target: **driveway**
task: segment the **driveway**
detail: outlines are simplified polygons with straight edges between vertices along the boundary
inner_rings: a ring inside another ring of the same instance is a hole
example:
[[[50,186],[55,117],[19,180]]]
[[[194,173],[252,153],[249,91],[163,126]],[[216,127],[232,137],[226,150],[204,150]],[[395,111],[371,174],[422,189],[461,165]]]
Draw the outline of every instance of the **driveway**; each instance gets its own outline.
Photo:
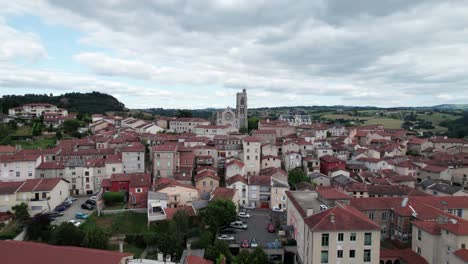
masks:
[[[247,230],[238,230],[234,236],[237,243],[242,243],[243,240],[246,239],[250,241],[251,239],[255,238],[261,246],[265,247],[268,242],[274,242],[277,237],[275,233],[269,233],[267,230],[267,225],[270,221],[270,210],[254,209],[248,213],[252,216],[249,218],[244,218],[248,226]]]
[[[73,202],[73,204],[68,209],[64,211],[64,215],[60,217],[57,217],[55,221],[52,222],[52,224],[57,225],[59,225],[64,222],[68,222],[70,220],[75,219],[75,217],[76,213],[81,212],[88,214],[92,214],[92,211],[82,209],[81,206],[85,201],[89,199],[89,197],[77,197],[77,200]],[[84,222],[84,220],[80,219],[79,222]]]

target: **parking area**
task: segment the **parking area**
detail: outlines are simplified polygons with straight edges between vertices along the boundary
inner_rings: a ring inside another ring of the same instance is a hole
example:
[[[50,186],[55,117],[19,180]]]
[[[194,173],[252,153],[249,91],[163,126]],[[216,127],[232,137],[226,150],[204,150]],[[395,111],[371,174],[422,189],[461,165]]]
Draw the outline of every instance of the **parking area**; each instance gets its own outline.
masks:
[[[52,223],[52,224],[57,225],[59,225],[64,222],[68,222],[70,220],[75,219],[75,217],[76,213],[81,212],[88,214],[92,214],[92,211],[82,209],[81,206],[89,197],[77,197],[77,200],[73,202],[73,203],[68,209],[64,211],[64,215],[60,217],[57,217]],[[79,220],[80,222],[84,222],[84,220]]]
[[[277,237],[276,233],[269,233],[267,229],[267,225],[271,222],[271,210],[254,209],[248,212],[252,216],[249,218],[244,218],[248,226],[247,230],[238,230],[234,236],[236,243],[241,244],[243,240],[250,240],[255,238],[260,246],[265,247],[268,242],[274,242]]]

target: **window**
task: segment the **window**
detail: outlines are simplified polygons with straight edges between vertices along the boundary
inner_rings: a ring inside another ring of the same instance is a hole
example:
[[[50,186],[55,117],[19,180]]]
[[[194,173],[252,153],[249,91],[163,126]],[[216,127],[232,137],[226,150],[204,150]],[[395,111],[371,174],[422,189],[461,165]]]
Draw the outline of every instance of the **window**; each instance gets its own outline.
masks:
[[[343,241],[344,239],[344,233],[338,233],[338,241]]]
[[[72,183],[76,183],[76,178],[72,178]]]
[[[417,247],[417,254],[421,255],[421,248],[419,247]]]
[[[369,214],[369,218],[372,220],[374,220],[374,211],[370,211]]]
[[[364,245],[366,245],[367,246],[372,244],[372,234],[370,233],[365,233]]]
[[[16,177],[20,177],[20,172],[17,171],[16,173]]]
[[[355,258],[355,250],[350,250],[349,253],[349,258]]]
[[[160,158],[160,154],[157,154],[156,157],[159,158]]]
[[[46,192],[42,192],[42,198],[46,198],[47,197]]]
[[[350,233],[350,241],[356,241],[356,233]]]
[[[85,173],[85,176],[89,176],[89,172],[87,170]]]
[[[142,192],[142,188],[136,188],[136,193],[141,193]]]
[[[203,187],[206,187],[206,183],[207,182],[203,181]]]
[[[421,241],[422,233],[423,232],[419,229],[417,229],[417,240],[420,241]]]
[[[322,246],[328,246],[329,244],[329,234],[322,234]]]
[[[382,219],[383,220],[387,220],[387,212],[382,212],[381,220]]]
[[[210,186],[213,187],[213,181],[210,181]]]
[[[337,250],[337,258],[343,258],[343,250]]]
[[[28,176],[31,177],[33,176],[31,171],[30,173],[29,171]]]
[[[328,263],[328,251],[322,251],[321,254],[321,263]]]
[[[371,262],[371,250],[364,250],[364,262]]]
[[[114,166],[112,169],[112,172],[115,172],[116,170]]]

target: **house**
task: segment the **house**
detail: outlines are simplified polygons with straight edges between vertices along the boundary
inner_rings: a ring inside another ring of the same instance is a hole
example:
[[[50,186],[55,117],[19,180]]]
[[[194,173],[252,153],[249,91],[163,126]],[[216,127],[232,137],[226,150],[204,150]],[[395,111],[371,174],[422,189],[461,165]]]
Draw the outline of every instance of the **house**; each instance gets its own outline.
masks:
[[[283,159],[284,167],[286,171],[290,171],[296,168],[301,168],[302,166],[302,157],[300,153],[298,152],[287,152],[283,154]]]
[[[444,166],[431,165],[427,165],[419,168],[419,172],[417,176],[418,183],[426,179],[438,179],[450,181],[451,179],[451,175],[452,175],[451,171],[448,167]]]
[[[325,155],[321,157],[320,158],[320,173],[327,175],[329,175],[332,169],[337,168],[342,169],[344,170],[346,166],[346,162],[333,156],[329,155]]]
[[[31,104],[26,104],[18,107],[12,108],[11,107],[8,111],[9,116],[13,117],[26,118],[39,117],[46,113],[56,113],[61,115],[62,116],[66,116],[68,115],[68,111],[51,104],[47,103],[29,103]]]
[[[276,135],[276,131],[274,130],[257,130],[253,132],[252,135],[256,137],[261,138],[263,139],[262,143],[267,144],[273,144],[275,143],[277,138]]]
[[[247,179],[243,176],[238,174],[233,176],[226,180],[226,187],[229,188],[236,189],[239,197],[240,203],[241,206],[245,206],[248,205],[248,196],[249,198],[248,191],[249,189]]]
[[[289,185],[287,181],[278,180],[278,179],[272,177],[271,180],[271,185],[270,204],[270,208],[276,208],[285,210],[287,205],[287,200],[286,191],[288,191],[290,186]]]
[[[239,198],[238,193],[236,189],[232,189],[223,187],[217,187],[211,192],[210,197],[210,202],[215,200],[218,199],[223,199],[232,201],[236,206],[237,209],[239,206]]]
[[[174,174],[177,172],[178,166],[180,159],[178,150],[179,148],[179,144],[175,142],[169,142],[160,145],[156,145],[152,147],[153,166],[153,176],[159,178],[174,178]]]
[[[439,196],[468,196],[468,193],[464,190],[462,186],[458,186],[454,185],[449,182],[441,180],[433,179],[428,179],[424,180],[418,184],[418,189],[421,190],[430,195]]]
[[[226,180],[227,180],[236,175],[242,175],[242,176],[246,175],[245,168],[245,164],[242,162],[236,159],[234,159],[227,161],[225,164],[225,176]]]
[[[238,131],[236,127],[229,124],[225,124],[227,125],[198,125],[194,128],[193,132],[198,136],[204,136],[211,137],[211,138],[218,135],[226,135],[230,132]]]
[[[168,199],[168,195],[164,193],[149,191],[148,190],[147,201],[147,210],[148,222],[164,220],[168,218],[167,217],[164,210],[169,206],[167,205]]]
[[[433,148],[433,144],[430,140],[422,138],[418,138],[414,137],[412,138],[410,138],[407,144],[407,146],[408,150],[416,153],[420,153],[430,148]]]
[[[174,208],[181,207],[190,206],[193,201],[199,200],[199,192],[194,186],[181,183],[177,181],[170,179],[166,178],[162,178],[155,181],[150,191],[162,193],[166,194],[168,198],[167,201],[167,208]]]
[[[147,173],[133,173],[127,175],[130,179],[128,192],[129,196],[128,202],[131,207],[136,207],[143,208],[147,206],[147,201],[148,193],[151,183],[151,175]]]
[[[195,185],[200,194],[200,197],[204,198],[205,197],[209,197],[209,195],[215,188],[219,187],[220,183],[220,178],[217,174],[217,173],[210,170],[205,170],[205,171],[198,173],[195,177]]]
[[[22,154],[7,155],[0,155],[0,181],[18,181],[36,178],[36,168],[41,164],[42,160],[42,156],[40,153],[28,154],[20,155]]]
[[[328,175],[323,174],[319,172],[314,172],[309,174],[308,175],[309,179],[313,182],[318,186],[329,186],[331,185],[330,178]]]
[[[255,208],[259,207],[262,208],[269,208],[270,204],[271,192],[271,176],[249,176],[248,179],[248,205]]]
[[[169,122],[169,129],[174,132],[177,133],[189,133],[194,132],[196,126],[203,125],[201,126],[206,126],[210,125],[210,121],[204,119],[198,118],[177,118],[179,119],[171,120]]]
[[[248,136],[243,139],[243,161],[246,166],[245,170],[246,170],[247,175],[258,175],[260,171],[261,167],[260,165],[261,151],[261,145],[262,139],[257,137],[252,136]]]
[[[320,171],[320,163],[319,159],[313,157],[307,156],[309,157],[303,157],[302,161],[303,165],[303,170],[308,174],[313,173],[311,172],[316,172]]]
[[[380,243],[380,226],[352,207],[341,204],[327,210],[314,212],[312,202],[316,197],[314,192],[286,192],[288,197],[287,214],[287,224],[294,227],[294,237],[297,243],[297,252],[296,259],[298,263],[375,263],[379,263]]]
[[[261,164],[261,168],[262,170],[266,168],[281,168],[281,160],[279,157],[270,155],[262,155]]]
[[[23,241],[5,240],[0,242],[0,252],[2,252],[2,262],[6,263],[25,264],[31,264],[36,263],[40,260],[47,260],[47,263],[52,264],[61,264],[65,263],[70,264],[95,263],[118,264],[124,264],[133,258],[133,254],[129,253],[121,253],[117,251],[111,251],[94,249],[81,247],[63,246],[58,246],[42,243]]]
[[[128,145],[122,149],[122,160],[124,173],[141,173],[145,172],[145,146],[139,142],[135,142]]]
[[[60,178],[53,178],[49,179],[43,178],[31,179],[23,181],[11,182],[0,182],[0,211],[10,211],[13,206],[24,202],[28,204],[28,208],[31,215],[46,211],[52,211],[68,197],[68,182]]]

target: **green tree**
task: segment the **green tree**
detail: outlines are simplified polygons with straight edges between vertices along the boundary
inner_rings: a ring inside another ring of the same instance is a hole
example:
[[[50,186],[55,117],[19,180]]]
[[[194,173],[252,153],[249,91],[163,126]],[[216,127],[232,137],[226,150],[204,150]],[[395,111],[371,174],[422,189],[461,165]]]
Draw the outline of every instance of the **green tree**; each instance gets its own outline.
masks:
[[[178,109],[175,115],[175,116],[179,118],[184,117],[193,117],[192,111],[187,109]]]
[[[247,128],[244,126],[243,126],[239,129],[239,133],[246,134],[249,132]]]
[[[73,224],[71,223],[67,222],[63,223],[54,230],[53,234],[52,243],[57,245],[72,246],[80,246],[83,242],[83,240],[85,236],[84,232]]]
[[[29,221],[26,230],[26,238],[30,240],[34,240],[47,242],[50,240],[51,234],[51,224],[50,226],[51,221],[47,215],[39,214],[37,214]]]
[[[210,203],[204,212],[204,219],[206,223],[213,229],[217,230],[219,227],[227,225],[231,222],[235,220],[237,214],[235,205],[232,201],[224,199],[218,199]]]
[[[82,246],[85,247],[99,249],[107,249],[109,240],[109,235],[105,233],[102,229],[95,227],[86,230],[84,238],[82,242]]]
[[[252,131],[253,130],[258,129],[258,124],[260,119],[257,117],[249,117],[248,120],[248,131]]]
[[[178,210],[174,215],[172,221],[174,222],[175,232],[175,236],[177,237],[178,241],[185,241],[189,226],[189,218],[185,210]]]
[[[295,189],[296,184],[302,182],[310,182],[309,177],[305,174],[306,173],[299,168],[296,168],[292,170],[291,170],[288,175],[288,182],[291,188]]]
[[[56,140],[58,140],[62,139],[63,136],[61,132],[59,131],[57,131],[56,134]]]
[[[204,257],[209,260],[216,261],[222,254],[225,258],[226,256],[226,261],[228,264],[232,262],[232,255],[229,249],[228,244],[224,241],[217,240],[214,244],[214,245],[209,247],[205,250],[205,254]]]
[[[10,120],[8,123],[8,127],[14,130],[18,129],[18,126],[16,121],[14,120]]]
[[[110,206],[115,204],[124,202],[125,194],[122,192],[105,192],[103,196],[103,199],[106,205]]]
[[[12,209],[14,212],[15,218],[21,223],[23,223],[29,220],[30,216],[28,210],[28,206],[26,203],[22,202],[22,203],[16,205],[12,207]]]
[[[65,132],[70,134],[74,134],[78,132],[78,128],[80,127],[80,123],[79,121],[75,119],[70,119],[72,120],[68,120],[64,121],[63,126],[63,128]]]
[[[247,251],[242,251],[233,259],[233,263],[236,264],[250,264],[251,262],[251,257],[250,259],[251,254]]]
[[[254,252],[250,255],[250,263],[253,264],[263,264],[268,263],[268,258],[265,252],[261,248],[257,247]]]

